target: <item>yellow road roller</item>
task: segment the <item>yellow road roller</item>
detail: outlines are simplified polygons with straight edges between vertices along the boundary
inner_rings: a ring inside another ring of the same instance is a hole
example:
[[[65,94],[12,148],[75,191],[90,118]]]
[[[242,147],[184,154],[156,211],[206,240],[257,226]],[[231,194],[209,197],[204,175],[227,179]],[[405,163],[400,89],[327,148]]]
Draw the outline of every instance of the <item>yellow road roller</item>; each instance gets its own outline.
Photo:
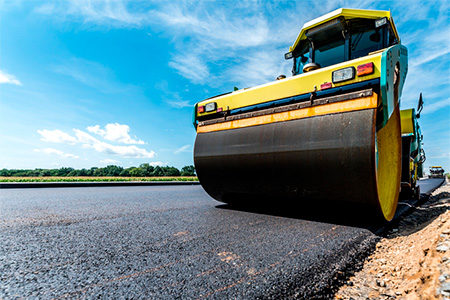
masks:
[[[350,9],[342,8],[306,23],[284,58],[293,61],[292,77],[280,76],[273,82],[220,95],[199,102],[195,105],[194,124],[197,132],[194,149],[194,161],[199,181],[207,193],[215,199],[227,203],[243,203],[251,200],[275,204],[281,201],[294,201],[298,203],[315,203],[330,202],[360,209],[362,213],[391,220],[395,213],[400,189],[402,148],[399,103],[407,72],[407,49],[401,44],[390,11]]]

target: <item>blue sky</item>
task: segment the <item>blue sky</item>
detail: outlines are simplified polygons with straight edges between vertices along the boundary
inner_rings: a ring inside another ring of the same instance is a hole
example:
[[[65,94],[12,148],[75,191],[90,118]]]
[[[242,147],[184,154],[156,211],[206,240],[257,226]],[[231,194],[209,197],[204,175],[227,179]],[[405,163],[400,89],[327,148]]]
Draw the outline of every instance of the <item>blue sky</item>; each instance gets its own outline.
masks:
[[[194,103],[208,97],[232,90],[234,86],[241,88],[264,83],[275,79],[280,74],[290,75],[291,61],[285,61],[283,56],[296,37],[303,23],[340,7],[391,10],[403,44],[409,48],[409,70],[402,100],[402,108],[416,107],[419,93],[423,92],[425,105],[420,122],[422,128],[427,158],[426,166],[438,164],[450,170],[450,124],[449,1],[282,1],[278,2],[258,1],[189,2],[175,1],[10,1],[0,0],[0,160],[0,168],[50,168],[68,166],[79,168],[115,164],[127,167],[145,162],[180,167],[193,163],[192,154],[195,132],[191,122]]]

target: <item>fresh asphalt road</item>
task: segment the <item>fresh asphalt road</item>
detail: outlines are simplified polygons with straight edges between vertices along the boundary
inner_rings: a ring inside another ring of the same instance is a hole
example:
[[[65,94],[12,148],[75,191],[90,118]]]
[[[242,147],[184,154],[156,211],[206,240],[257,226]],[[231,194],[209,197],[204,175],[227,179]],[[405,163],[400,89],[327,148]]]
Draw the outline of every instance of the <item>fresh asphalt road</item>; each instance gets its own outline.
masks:
[[[438,186],[442,183],[444,179],[442,178],[429,178],[427,179],[419,180],[420,189],[422,194],[429,194]]]
[[[232,208],[211,199],[200,186],[139,186],[135,187],[42,188],[38,189],[4,189],[0,191],[0,298],[28,297],[53,298],[92,298],[97,297],[152,298],[232,298],[329,297],[332,292],[329,288],[344,272],[346,266],[361,259],[357,256],[369,252],[378,238],[371,226],[359,227],[341,220],[340,216],[319,219],[286,211],[254,211]]]

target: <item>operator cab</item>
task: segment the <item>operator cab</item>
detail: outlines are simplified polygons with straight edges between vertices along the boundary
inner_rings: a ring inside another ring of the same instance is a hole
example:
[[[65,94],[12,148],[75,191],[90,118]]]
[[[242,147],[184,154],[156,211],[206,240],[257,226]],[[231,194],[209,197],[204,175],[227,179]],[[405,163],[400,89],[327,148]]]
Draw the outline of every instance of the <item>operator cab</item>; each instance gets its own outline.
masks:
[[[387,17],[376,19],[355,18],[347,20],[343,17],[339,17],[307,30],[305,33],[306,38],[300,41],[293,51],[285,55],[286,59],[293,58],[293,75],[301,74],[306,72],[362,57],[377,51],[399,43],[399,42]]]

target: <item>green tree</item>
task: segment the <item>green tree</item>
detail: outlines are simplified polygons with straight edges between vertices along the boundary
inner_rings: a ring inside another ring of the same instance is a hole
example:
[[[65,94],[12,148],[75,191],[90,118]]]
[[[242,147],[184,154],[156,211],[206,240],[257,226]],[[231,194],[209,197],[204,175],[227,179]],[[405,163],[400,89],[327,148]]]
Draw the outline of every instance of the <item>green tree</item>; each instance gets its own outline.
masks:
[[[184,166],[181,170],[181,176],[194,176],[196,175],[195,168],[193,165],[187,165],[189,166]]]
[[[129,172],[130,176],[135,177],[143,177],[143,171],[139,168],[133,167]]]
[[[147,176],[152,176],[153,170],[154,172],[154,167],[148,164],[148,163],[144,163],[139,166],[139,167],[142,171],[143,176],[149,177]]]
[[[125,177],[130,177],[130,173],[131,169],[134,169],[132,168],[125,168],[127,169],[123,169],[120,173],[119,175]]]
[[[108,165],[107,167],[103,168],[102,169],[103,176],[119,176],[120,172],[124,169],[123,168],[118,166],[112,165]]]
[[[180,176],[180,172],[177,168],[173,167],[170,167],[168,166],[163,168],[164,176]]]
[[[164,172],[162,168],[160,166],[156,166],[154,169],[154,171],[153,171],[151,176],[159,177],[164,176]]]

